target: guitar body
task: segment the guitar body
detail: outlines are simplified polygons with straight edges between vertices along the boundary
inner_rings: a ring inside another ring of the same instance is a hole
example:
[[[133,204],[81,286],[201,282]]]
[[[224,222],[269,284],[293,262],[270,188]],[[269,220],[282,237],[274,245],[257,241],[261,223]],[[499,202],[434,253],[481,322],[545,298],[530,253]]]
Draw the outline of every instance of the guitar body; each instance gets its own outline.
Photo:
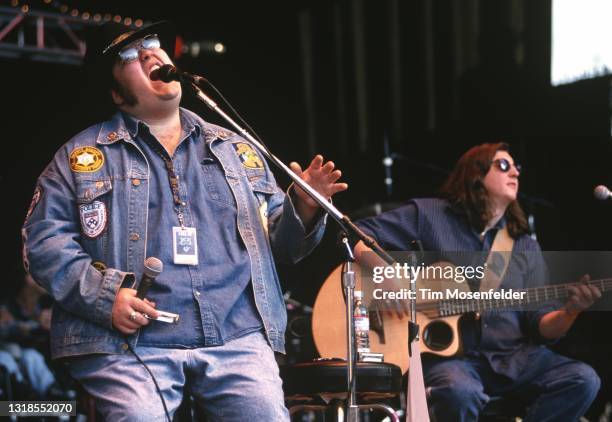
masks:
[[[447,300],[445,304],[444,313],[451,316],[440,317],[440,299],[431,300],[427,296],[424,301],[421,295],[422,289],[428,289],[432,292],[442,292],[442,298],[447,289],[469,292],[469,284],[433,279],[417,279],[417,323],[419,327],[420,348],[422,353],[431,353],[446,357],[454,356],[462,352],[459,323],[466,309],[479,312],[494,309],[506,310],[517,305],[533,305],[556,299],[566,300],[568,296],[568,287],[577,285],[573,283],[535,287],[521,290],[527,297],[516,301],[510,300],[510,307],[506,299],[488,300],[481,302],[471,302],[474,306],[463,308],[461,302],[452,303]],[[313,310],[312,321],[313,339],[321,357],[328,358],[337,357],[346,358],[346,328],[345,307],[341,282],[341,265],[328,276],[318,294]],[[408,349],[408,318],[398,318],[395,313],[385,312],[373,312],[370,306],[370,348],[372,352],[383,353],[385,361],[397,365],[406,373],[409,364]],[[589,280],[588,284],[595,286],[603,292],[612,290],[612,279]],[[357,289],[361,289],[361,281],[358,266],[355,266]],[[453,265],[447,262],[439,262],[429,267],[448,267]]]
[[[312,319],[312,327],[314,343],[322,358],[347,358],[347,346],[345,306],[341,279],[342,265],[335,269],[325,281],[318,294],[314,305]],[[383,353],[385,362],[393,363],[399,366],[405,373],[408,368],[408,344],[407,319],[388,318],[384,319],[385,338],[382,342],[378,334],[370,330],[370,348],[371,352]],[[360,278],[358,272],[356,278],[357,289],[360,289]],[[354,266],[357,272],[359,266]]]
[[[314,305],[312,319],[312,328],[314,343],[322,358],[347,358],[345,306],[341,279],[342,265],[334,270],[325,281],[318,294]],[[394,314],[387,312],[380,312],[381,322],[377,323],[373,314],[370,315],[370,348],[372,352],[383,353],[385,362],[393,363],[401,368],[403,373],[407,372],[409,364],[408,347],[408,317],[399,318]],[[458,324],[461,315],[440,318],[430,311],[418,311],[421,306],[426,306],[434,301],[417,300],[417,322],[419,326],[420,348],[422,353],[433,353],[437,355],[451,357],[461,352],[461,343],[459,335]],[[432,285],[430,280],[426,285],[418,279],[417,288],[427,288],[436,290],[452,286]],[[358,266],[355,266],[357,289],[361,289],[361,281]],[[453,282],[452,287],[460,290],[469,289],[468,285],[460,285]]]

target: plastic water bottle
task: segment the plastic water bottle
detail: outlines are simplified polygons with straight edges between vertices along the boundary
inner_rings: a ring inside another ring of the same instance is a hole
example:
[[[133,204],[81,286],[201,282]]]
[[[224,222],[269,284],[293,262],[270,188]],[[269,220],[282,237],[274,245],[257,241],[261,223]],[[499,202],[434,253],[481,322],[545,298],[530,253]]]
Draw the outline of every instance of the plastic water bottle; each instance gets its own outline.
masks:
[[[363,301],[363,295],[362,291],[354,291],[354,318],[355,334],[357,350],[357,354],[370,352],[369,337],[369,312]]]

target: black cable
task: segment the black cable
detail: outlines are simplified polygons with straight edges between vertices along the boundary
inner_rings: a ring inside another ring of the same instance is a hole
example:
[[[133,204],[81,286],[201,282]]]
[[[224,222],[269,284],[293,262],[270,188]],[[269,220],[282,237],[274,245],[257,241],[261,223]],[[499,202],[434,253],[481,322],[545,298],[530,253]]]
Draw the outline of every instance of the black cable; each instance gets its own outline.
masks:
[[[154,383],[156,389],[161,400],[164,410],[166,416],[169,422],[172,422],[171,418],[170,418],[166,403],[158,384],[157,381],[152,372],[149,368],[142,360],[133,349],[127,338],[126,339],[126,343],[130,351],[143,366],[147,371],[151,377]]]

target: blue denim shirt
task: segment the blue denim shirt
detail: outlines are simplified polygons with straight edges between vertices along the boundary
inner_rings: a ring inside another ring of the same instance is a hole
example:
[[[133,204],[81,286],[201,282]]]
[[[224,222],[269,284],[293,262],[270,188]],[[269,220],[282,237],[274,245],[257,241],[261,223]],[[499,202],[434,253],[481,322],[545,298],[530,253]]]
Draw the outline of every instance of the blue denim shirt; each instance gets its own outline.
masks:
[[[113,328],[110,314],[119,287],[135,285],[142,275],[147,243],[150,166],[145,156],[126,128],[122,115],[118,113],[110,120],[93,126],[78,134],[61,148],[39,178],[33,199],[22,231],[25,265],[32,275],[55,299],[51,331],[51,351],[54,358],[93,353],[122,353],[128,349],[125,336]],[[309,234],[297,215],[290,198],[279,189],[264,159],[261,167],[244,165],[244,157],[237,154],[236,143],[249,144],[246,140],[231,132],[206,122],[188,110],[182,110],[203,128],[201,135],[220,164],[236,202],[238,231],[250,257],[251,278],[256,303],[268,340],[275,351],[284,351],[284,333],[286,325],[286,312],[274,259],[283,262],[296,262],[308,254],[320,240],[324,231],[325,219],[319,219]],[[134,346],[138,338],[137,334],[126,338]]]
[[[491,247],[498,228],[503,227],[503,220],[483,237],[469,224],[466,217],[452,208],[447,201],[433,198],[412,200],[406,205],[374,217],[356,222],[364,231],[375,238],[384,249],[395,251],[409,251],[411,240],[420,240],[425,251],[441,251],[440,260],[454,261],[463,255],[466,260],[478,258],[482,262],[454,262],[458,265],[482,265]],[[484,356],[496,372],[515,378],[528,364],[532,353],[536,353],[547,341],[539,334],[539,321],[543,315],[556,309],[559,303],[548,303],[535,310],[483,312],[479,320],[469,320],[461,325],[464,353],[476,356]],[[545,285],[548,281],[548,272],[538,242],[526,235],[521,235],[514,243],[511,260],[502,284],[503,288],[520,289]],[[462,252],[479,251],[485,253],[479,254],[460,254],[443,252]]]
[[[236,203],[219,162],[209,150],[201,134],[202,128],[187,113],[181,113],[182,139],[171,158],[150,131],[146,124],[123,112],[126,128],[145,155],[150,165],[147,254],[158,258],[164,263],[164,269],[148,292],[147,297],[155,302],[159,309],[179,314],[181,319],[175,324],[152,322],[140,331],[139,345],[162,347],[197,347],[222,345],[225,341],[262,329],[262,323],[254,302],[249,255],[238,232]],[[173,226],[179,226],[166,166],[160,154],[167,160],[171,159],[177,176],[180,199],[183,203],[184,225],[197,228],[198,265],[174,265],[172,245],[168,243]]]

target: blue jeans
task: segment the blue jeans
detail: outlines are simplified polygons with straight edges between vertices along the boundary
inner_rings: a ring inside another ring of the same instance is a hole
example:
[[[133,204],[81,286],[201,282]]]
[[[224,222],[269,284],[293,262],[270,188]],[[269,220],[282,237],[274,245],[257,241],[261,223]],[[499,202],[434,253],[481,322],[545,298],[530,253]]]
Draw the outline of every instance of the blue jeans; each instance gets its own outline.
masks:
[[[190,393],[212,421],[289,421],[289,416],[284,404],[282,385],[273,351],[261,332],[255,332],[228,342],[221,346],[192,349],[168,349],[152,347],[138,347],[134,350],[147,365],[155,377],[163,394],[171,419],[180,404],[184,393]],[[70,372],[96,400],[96,408],[107,421],[166,421],[161,401],[150,375],[130,352],[119,355],[96,355],[73,359],[69,363]]]
[[[545,348],[524,370],[518,379],[513,379],[494,372],[485,358],[474,358],[448,359],[425,365],[425,382],[428,388],[429,407],[432,420],[437,422],[476,421],[479,414],[492,396],[511,395],[528,405],[526,417],[522,420],[529,422],[557,421],[562,422],[577,421],[588,409],[595,398],[600,387],[600,379],[594,370],[588,365],[557,354]]]
[[[46,393],[49,388],[55,381],[55,377],[46,364],[44,356],[35,349],[27,348],[21,348],[17,345],[13,345],[19,355],[17,359],[12,354],[5,350],[0,350],[0,364],[6,368],[9,374],[13,375],[16,381],[21,382],[28,381],[33,389],[40,398],[44,398]]]

